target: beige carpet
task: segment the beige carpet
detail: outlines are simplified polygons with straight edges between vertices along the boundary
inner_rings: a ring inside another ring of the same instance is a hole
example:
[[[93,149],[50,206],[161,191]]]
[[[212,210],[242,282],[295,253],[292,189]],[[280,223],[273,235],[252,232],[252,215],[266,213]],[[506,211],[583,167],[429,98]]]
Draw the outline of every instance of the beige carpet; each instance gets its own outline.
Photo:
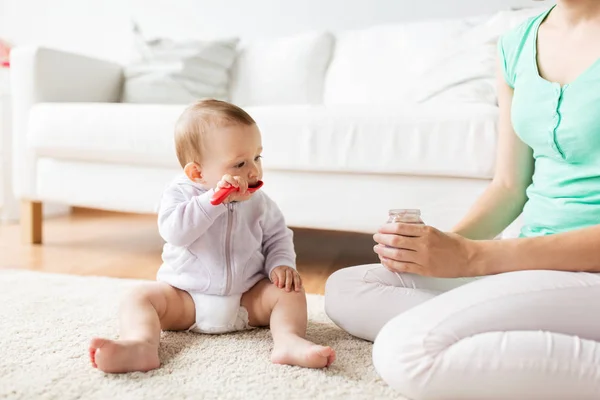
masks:
[[[121,293],[137,281],[105,278],[45,274],[23,271],[0,271],[0,398],[17,399],[180,399],[184,398],[207,399],[402,399],[377,377],[371,362],[371,344],[354,338],[340,330],[328,320],[323,311],[322,296],[309,295],[309,319],[308,337],[315,342],[330,345],[337,350],[338,360],[328,370],[313,370],[270,364],[269,357],[272,342],[268,329],[218,336],[208,336],[190,333],[164,333],[160,353],[163,364],[160,369],[147,373],[134,373],[122,375],[107,375],[92,368],[89,363],[87,349],[89,339],[94,335],[114,337],[117,332],[116,310]]]

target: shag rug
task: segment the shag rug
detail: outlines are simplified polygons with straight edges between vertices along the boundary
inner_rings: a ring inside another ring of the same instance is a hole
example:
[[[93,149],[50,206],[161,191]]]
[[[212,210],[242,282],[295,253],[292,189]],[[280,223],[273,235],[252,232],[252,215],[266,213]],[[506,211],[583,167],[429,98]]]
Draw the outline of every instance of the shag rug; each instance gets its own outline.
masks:
[[[107,375],[91,367],[88,354],[88,342],[94,336],[117,337],[117,312],[120,295],[139,281],[99,277],[86,277],[5,270],[0,272],[0,399],[181,399],[185,398],[204,399],[403,399],[377,376],[371,362],[371,343],[354,338],[335,326],[325,315],[322,296],[308,295],[309,319],[308,338],[316,343],[331,345],[337,352],[337,362],[323,371],[271,364],[269,357],[272,343],[269,331],[265,329],[222,335],[206,335],[182,332],[164,332],[160,349],[161,367],[151,372]]]

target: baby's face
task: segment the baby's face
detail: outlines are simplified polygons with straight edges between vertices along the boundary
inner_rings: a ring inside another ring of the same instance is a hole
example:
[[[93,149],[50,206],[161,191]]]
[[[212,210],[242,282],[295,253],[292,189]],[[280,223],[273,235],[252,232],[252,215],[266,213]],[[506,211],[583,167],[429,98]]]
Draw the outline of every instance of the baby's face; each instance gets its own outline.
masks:
[[[234,125],[216,128],[206,136],[204,144],[206,152],[201,169],[204,184],[213,189],[224,175],[228,174],[246,179],[250,187],[263,177],[262,166],[261,162],[262,144],[260,131],[256,125]]]

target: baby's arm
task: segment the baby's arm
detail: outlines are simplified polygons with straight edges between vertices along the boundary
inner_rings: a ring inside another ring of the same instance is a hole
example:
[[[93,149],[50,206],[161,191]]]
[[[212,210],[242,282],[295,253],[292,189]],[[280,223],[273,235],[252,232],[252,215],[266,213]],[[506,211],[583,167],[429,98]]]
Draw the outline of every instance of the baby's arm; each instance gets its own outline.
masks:
[[[265,201],[265,207],[264,211],[265,215],[262,226],[263,230],[263,238],[262,249],[265,256],[265,271],[270,279],[271,273],[277,266],[287,266],[296,269],[296,255],[293,242],[293,233],[287,226],[283,215],[278,207],[267,195],[263,193]]]
[[[175,246],[188,246],[204,234],[218,216],[226,211],[226,207],[222,205],[214,206],[210,204],[210,199],[214,192],[210,190],[200,195],[191,197],[187,196],[176,186],[172,186],[165,191],[162,198],[158,215],[158,226],[160,235],[166,242]]]

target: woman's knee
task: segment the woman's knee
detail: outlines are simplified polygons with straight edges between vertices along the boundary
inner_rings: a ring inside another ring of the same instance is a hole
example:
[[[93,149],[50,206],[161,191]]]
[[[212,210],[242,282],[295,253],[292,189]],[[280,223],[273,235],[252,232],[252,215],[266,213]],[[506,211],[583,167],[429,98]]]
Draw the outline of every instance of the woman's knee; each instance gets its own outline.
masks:
[[[420,398],[424,394],[437,354],[432,354],[430,349],[425,346],[425,335],[420,332],[418,327],[411,326],[402,323],[403,315],[399,315],[382,327],[374,342],[372,356],[374,368],[379,376],[390,386],[409,398]]]
[[[373,306],[372,301],[371,284],[365,278],[371,270],[378,267],[378,265],[364,265],[362,266],[352,267],[343,269],[336,272],[329,277],[326,283],[325,294],[325,311],[329,318],[337,325],[352,335],[368,340],[373,340],[377,329],[369,321],[368,314]]]
[[[357,290],[360,284],[360,280],[356,276],[355,267],[341,269],[335,272],[327,279],[325,287],[324,301],[325,305],[325,311],[329,318],[337,324],[341,321],[345,320],[350,312],[348,309],[348,299],[353,291]]]

